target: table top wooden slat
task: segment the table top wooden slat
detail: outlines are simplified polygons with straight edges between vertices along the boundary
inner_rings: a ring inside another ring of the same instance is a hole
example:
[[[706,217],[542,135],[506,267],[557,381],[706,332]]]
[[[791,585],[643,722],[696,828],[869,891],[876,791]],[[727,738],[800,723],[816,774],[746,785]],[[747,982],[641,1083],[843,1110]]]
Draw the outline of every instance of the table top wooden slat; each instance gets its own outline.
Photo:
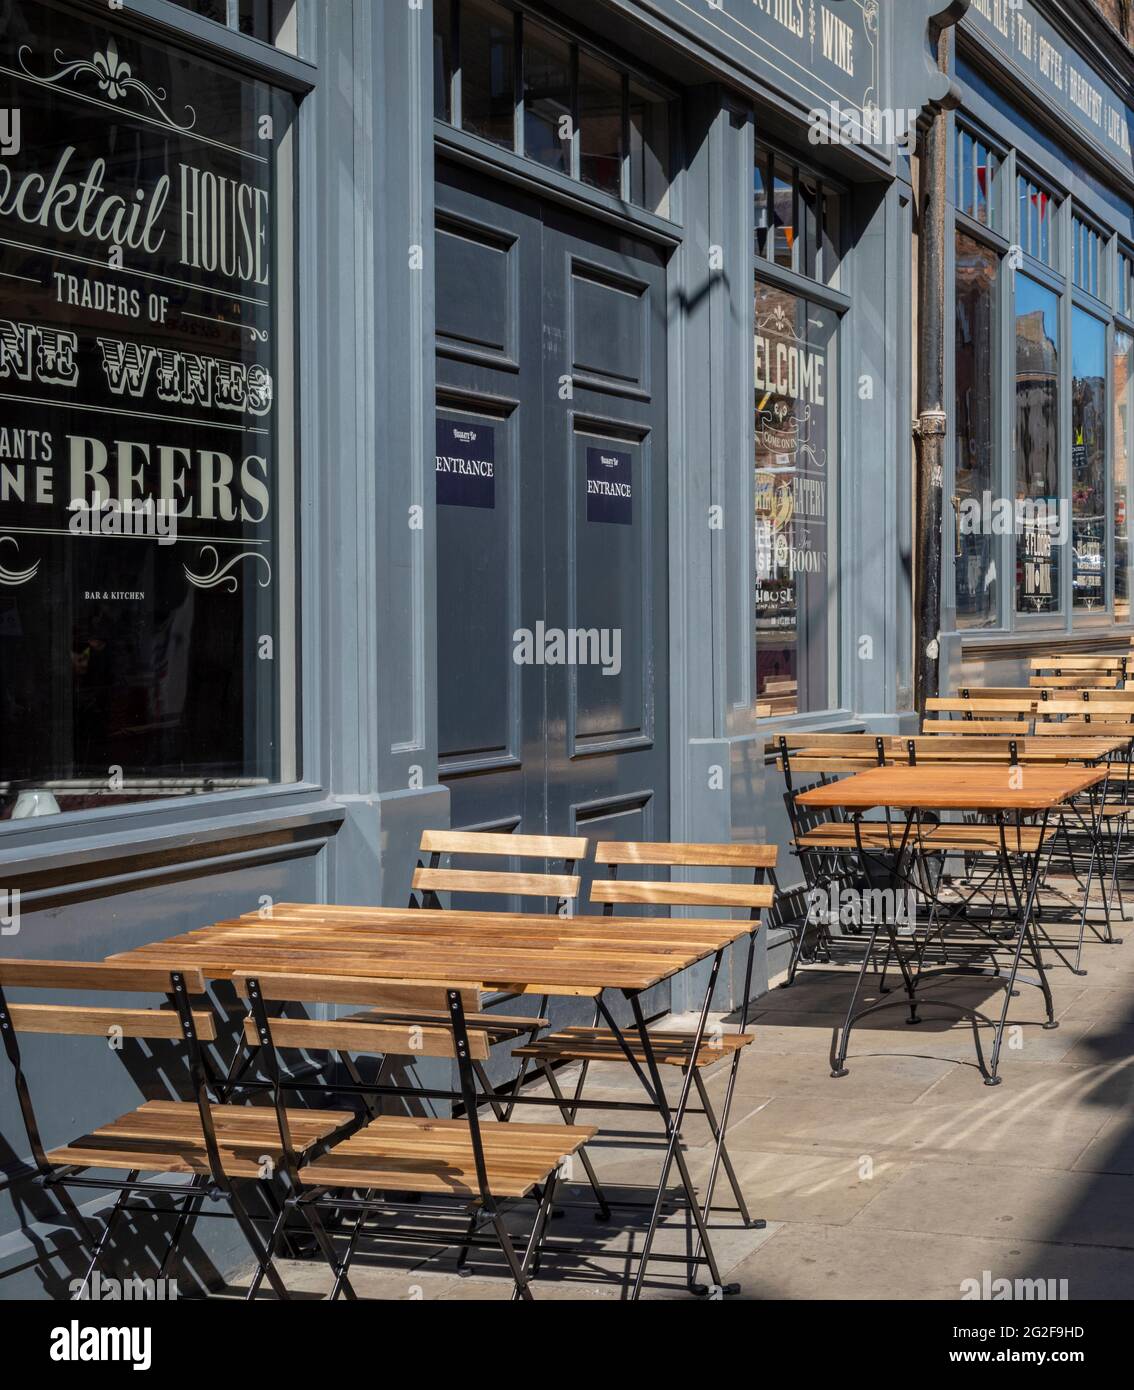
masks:
[[[867,769],[841,781],[802,792],[796,798],[801,805],[820,808],[872,809],[886,806],[896,809],[1043,811],[1054,809],[1078,794],[1105,780],[1110,769],[1036,766],[1024,768],[974,766],[965,764],[933,764]]]
[[[754,924],[740,919],[719,919],[574,917],[289,904],[277,904],[268,919],[254,913],[115,955],[111,960],[198,968],[210,980],[267,971],[366,978],[444,981],[451,978],[479,984],[482,990],[593,996],[606,987],[637,991],[652,987],[750,934]]]
[[[1027,735],[1012,739],[997,735],[965,735],[959,732],[956,736],[922,735],[912,736],[918,762],[1007,763],[1014,742],[1019,762],[1034,761],[1051,763],[1093,761],[1124,751],[1130,739],[1120,737],[1070,735],[1065,737],[1038,737]],[[803,741],[789,752],[793,762],[799,759],[831,757],[851,762],[858,758],[868,767],[877,761],[876,748],[863,743],[823,741]],[[883,747],[887,757],[906,757],[910,738],[886,736]]]

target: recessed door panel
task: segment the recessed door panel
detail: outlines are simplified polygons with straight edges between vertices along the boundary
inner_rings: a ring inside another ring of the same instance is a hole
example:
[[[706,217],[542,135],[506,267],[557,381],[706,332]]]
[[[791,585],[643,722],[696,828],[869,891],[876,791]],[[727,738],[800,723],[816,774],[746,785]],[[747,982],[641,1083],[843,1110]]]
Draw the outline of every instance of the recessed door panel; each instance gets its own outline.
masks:
[[[572,628],[578,633],[577,642],[583,657],[569,694],[575,753],[652,736],[653,724],[648,706],[653,692],[646,678],[646,648],[650,625],[649,502],[646,458],[649,443],[577,431],[574,440],[574,520]]]
[[[476,680],[442,679],[439,684],[439,752],[444,771],[496,767],[519,756],[518,719],[521,698],[519,670],[514,664],[485,661],[485,653],[507,651],[519,614],[518,487],[514,421],[452,408],[438,408],[436,457],[437,535],[445,586],[438,593],[438,648],[451,672],[477,672]]]

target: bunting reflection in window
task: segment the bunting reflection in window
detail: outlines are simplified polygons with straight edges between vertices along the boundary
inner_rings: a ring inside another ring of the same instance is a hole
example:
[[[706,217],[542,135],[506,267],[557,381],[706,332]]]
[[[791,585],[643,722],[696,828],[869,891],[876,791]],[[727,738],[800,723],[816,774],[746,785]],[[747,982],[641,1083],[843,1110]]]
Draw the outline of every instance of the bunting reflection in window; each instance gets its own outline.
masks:
[[[800,297],[758,283],[755,304],[755,491],[756,613],[758,697],[777,713],[819,711],[834,705],[836,623],[831,595],[834,571],[835,395],[835,314]]]
[[[11,8],[0,52],[21,117],[21,146],[0,163],[0,611],[0,818],[255,785],[289,778],[280,685],[291,677],[292,643],[281,613],[290,593],[291,388],[280,366],[291,325],[279,315],[276,287],[287,279],[291,97],[167,45],[138,37],[127,25],[46,2]]]

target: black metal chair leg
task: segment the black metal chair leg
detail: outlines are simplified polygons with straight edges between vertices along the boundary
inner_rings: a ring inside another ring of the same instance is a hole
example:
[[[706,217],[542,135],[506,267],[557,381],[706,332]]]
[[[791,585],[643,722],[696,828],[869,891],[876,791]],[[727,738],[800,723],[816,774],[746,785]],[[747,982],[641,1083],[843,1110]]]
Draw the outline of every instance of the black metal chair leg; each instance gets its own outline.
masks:
[[[94,1250],[87,1270],[79,1290],[75,1297],[76,1301],[85,1299],[91,1278],[103,1254],[110,1242],[130,1194],[127,1189],[123,1189],[119,1194],[107,1219],[102,1233]],[[134,1170],[128,1173],[127,1182],[134,1183],[138,1180],[140,1170]]]

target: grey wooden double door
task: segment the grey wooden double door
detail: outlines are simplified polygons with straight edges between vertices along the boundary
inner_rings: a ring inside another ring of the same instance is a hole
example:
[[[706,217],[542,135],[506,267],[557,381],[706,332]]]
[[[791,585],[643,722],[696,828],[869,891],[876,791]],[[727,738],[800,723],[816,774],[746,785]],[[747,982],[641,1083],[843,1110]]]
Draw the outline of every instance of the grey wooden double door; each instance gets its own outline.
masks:
[[[654,246],[475,172],[440,161],[437,184],[436,303],[438,370],[438,641],[441,777],[451,790],[453,826],[620,838],[665,838],[669,830],[666,335],[665,260]]]

